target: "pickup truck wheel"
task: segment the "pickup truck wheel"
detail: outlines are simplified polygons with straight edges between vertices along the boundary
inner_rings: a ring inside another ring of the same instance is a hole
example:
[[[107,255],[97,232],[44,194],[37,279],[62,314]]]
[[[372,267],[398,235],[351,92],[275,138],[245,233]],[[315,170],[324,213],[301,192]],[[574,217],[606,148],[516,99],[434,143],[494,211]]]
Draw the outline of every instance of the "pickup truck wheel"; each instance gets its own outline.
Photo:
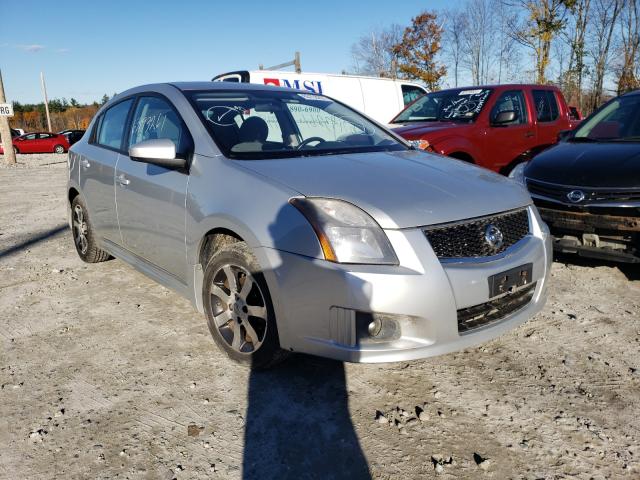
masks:
[[[58,154],[61,154],[65,152],[65,150],[63,146],[61,145],[56,145],[54,148],[54,152]]]
[[[88,215],[86,206],[79,195],[73,199],[71,206],[72,222],[72,231],[74,243],[79,256],[85,263],[96,263],[105,261],[111,258],[109,254],[96,246],[95,235]]]
[[[288,353],[280,348],[275,317],[267,285],[257,261],[245,242],[237,242],[225,246],[212,254],[204,271],[203,302],[210,332],[215,342],[231,359],[255,369],[266,369],[282,361]]]

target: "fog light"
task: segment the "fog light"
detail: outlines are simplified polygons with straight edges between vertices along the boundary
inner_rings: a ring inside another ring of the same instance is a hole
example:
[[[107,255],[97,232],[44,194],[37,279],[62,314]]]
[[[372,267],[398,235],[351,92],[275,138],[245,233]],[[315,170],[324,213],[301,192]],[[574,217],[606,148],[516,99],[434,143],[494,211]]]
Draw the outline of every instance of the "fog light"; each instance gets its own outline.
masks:
[[[378,336],[380,333],[382,329],[382,322],[380,319],[376,319],[368,325],[368,330],[369,336],[374,337]]]
[[[376,313],[362,312],[356,312],[356,333],[359,344],[366,343],[388,342],[400,338],[400,329],[399,318],[405,318],[393,315]]]

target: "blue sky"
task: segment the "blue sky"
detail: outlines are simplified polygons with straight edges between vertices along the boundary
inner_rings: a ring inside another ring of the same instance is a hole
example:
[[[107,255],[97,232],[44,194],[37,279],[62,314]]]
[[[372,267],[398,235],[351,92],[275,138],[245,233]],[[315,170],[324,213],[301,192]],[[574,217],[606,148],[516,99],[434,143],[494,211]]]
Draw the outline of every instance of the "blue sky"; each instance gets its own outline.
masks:
[[[49,98],[73,97],[82,102],[89,102],[139,84],[164,81],[208,80],[216,74],[237,69],[255,69],[260,62],[267,66],[292,59],[296,50],[301,51],[303,71],[338,72],[351,66],[351,44],[373,27],[382,27],[394,23],[405,25],[422,10],[452,7],[451,3],[444,0],[419,1],[415,0],[373,0],[357,2],[343,0],[289,1],[135,1],[28,1],[0,0],[0,62],[8,101],[41,102],[39,75],[44,70]]]

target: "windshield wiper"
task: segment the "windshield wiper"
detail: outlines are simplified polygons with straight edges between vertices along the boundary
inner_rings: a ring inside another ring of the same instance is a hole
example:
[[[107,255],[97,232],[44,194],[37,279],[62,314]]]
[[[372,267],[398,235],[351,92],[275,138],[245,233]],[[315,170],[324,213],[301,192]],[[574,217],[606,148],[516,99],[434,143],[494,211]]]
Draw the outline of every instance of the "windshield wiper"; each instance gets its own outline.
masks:
[[[624,137],[613,139],[609,140],[611,141],[620,142],[639,142],[640,140],[640,136],[631,136],[629,137]]]
[[[569,142],[576,143],[588,143],[600,141],[602,140],[598,140],[588,137],[572,137],[566,140]]]

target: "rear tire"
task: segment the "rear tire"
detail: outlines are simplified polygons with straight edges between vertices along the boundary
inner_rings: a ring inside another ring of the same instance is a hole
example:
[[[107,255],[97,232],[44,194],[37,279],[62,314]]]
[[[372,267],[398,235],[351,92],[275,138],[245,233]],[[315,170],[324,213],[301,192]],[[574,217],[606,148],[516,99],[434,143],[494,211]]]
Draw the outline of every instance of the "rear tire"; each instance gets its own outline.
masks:
[[[96,263],[108,260],[110,256],[107,252],[97,247],[93,228],[91,224],[86,206],[80,196],[76,196],[71,203],[72,227],[72,234],[77,253],[82,260],[87,263]]]
[[[54,153],[60,154],[65,153],[65,148],[61,145],[56,145],[54,148]]]
[[[210,332],[217,345],[234,361],[249,366],[253,369],[264,369],[272,367],[286,358],[288,353],[280,348],[275,316],[267,285],[257,260],[246,244],[240,241],[224,246],[212,254],[207,263],[204,274],[203,293],[203,302]]]

